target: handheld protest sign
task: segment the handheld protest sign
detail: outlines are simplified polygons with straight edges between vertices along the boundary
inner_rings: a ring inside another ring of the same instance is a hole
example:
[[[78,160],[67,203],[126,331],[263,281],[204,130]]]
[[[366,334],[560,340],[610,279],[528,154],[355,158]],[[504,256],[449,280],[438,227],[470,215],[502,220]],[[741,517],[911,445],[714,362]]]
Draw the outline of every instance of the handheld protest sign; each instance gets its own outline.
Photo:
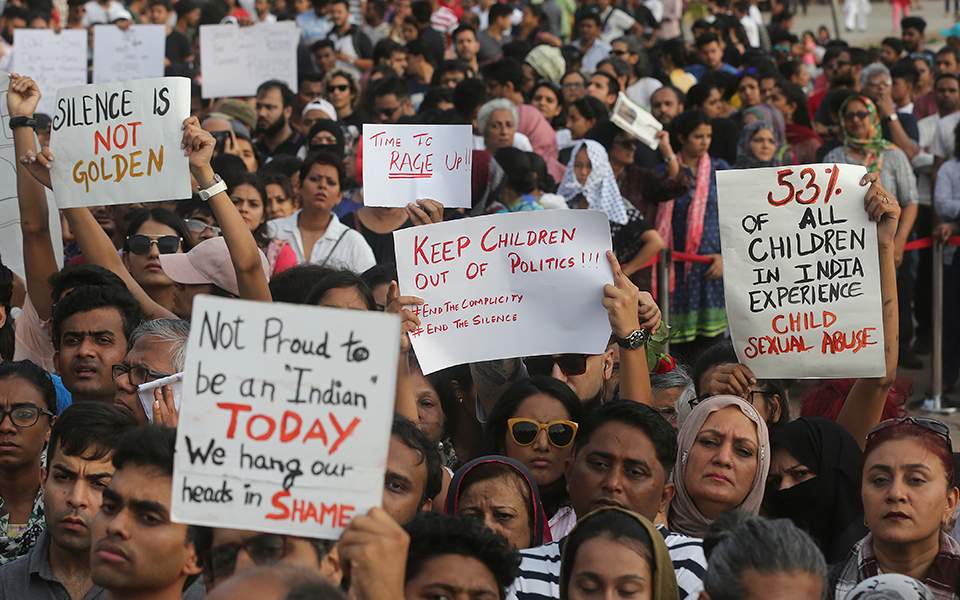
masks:
[[[164,77],[107,84],[79,86],[60,90],[52,119],[51,146],[54,156],[51,173],[54,192],[60,208],[172,200],[191,197],[191,185],[188,160],[181,149],[182,123],[190,115],[190,80],[182,77]]]
[[[55,101],[58,89],[87,84],[88,32],[82,29],[65,29],[59,32],[49,29],[19,29],[13,29],[15,54],[13,71],[30,77],[36,81],[43,95],[36,111],[50,115],[55,112]]]
[[[93,41],[93,83],[107,83],[116,81],[163,77],[164,73],[164,66],[166,33],[164,25],[132,25],[123,31],[117,25],[98,25],[94,27]]]
[[[876,224],[870,221],[863,206],[867,187],[858,184],[866,171],[862,166],[817,164],[785,167],[722,171],[717,172],[719,219],[724,264],[723,275],[727,315],[737,357],[760,378],[806,378],[879,377],[885,373],[881,294]]]
[[[176,444],[172,520],[190,524],[336,539],[352,517],[380,505],[394,408],[400,325],[399,317],[390,314],[200,296],[194,302]]]
[[[404,229],[393,232],[401,294],[421,297],[425,304],[411,308],[421,318],[421,327],[409,334],[424,375],[457,364],[496,359],[560,353],[601,354],[605,349],[611,332],[606,311],[602,305],[603,286],[613,280],[605,252],[611,248],[609,221],[603,213],[583,210],[548,210],[491,215]]]
[[[473,137],[470,125],[387,125],[363,124],[363,174],[364,206],[403,207],[419,199],[432,199],[440,201],[446,208],[470,208]]]
[[[226,97],[245,97],[254,96],[259,85],[269,80],[280,80],[287,84],[292,91],[296,92],[298,83],[297,54],[300,33],[294,21],[283,21],[272,23],[260,23],[247,27],[229,24],[201,25],[199,29],[200,37],[200,59],[204,69],[201,93],[203,99]]]

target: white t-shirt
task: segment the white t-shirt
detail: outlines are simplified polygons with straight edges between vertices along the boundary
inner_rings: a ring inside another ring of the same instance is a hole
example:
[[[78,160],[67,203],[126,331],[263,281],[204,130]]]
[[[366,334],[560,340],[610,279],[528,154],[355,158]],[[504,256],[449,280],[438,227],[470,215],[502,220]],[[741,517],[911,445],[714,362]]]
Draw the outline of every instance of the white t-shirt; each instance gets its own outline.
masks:
[[[936,135],[931,146],[931,152],[937,157],[948,159],[954,157],[955,145],[955,140],[954,131],[960,119],[960,110],[941,119],[937,129]]]
[[[612,7],[608,7],[608,9],[600,14],[601,21],[603,25],[603,32],[600,39],[610,44],[614,40],[623,36],[632,29],[636,22],[634,18],[619,8]]]
[[[115,1],[111,1],[106,8],[94,0],[90,0],[85,5],[85,14],[83,20],[84,27],[89,27],[96,24],[108,24],[112,22],[116,19],[129,14],[122,4]]]
[[[755,20],[750,15],[746,15],[739,20],[744,29],[751,47],[758,48],[760,45],[760,34],[759,27]]]
[[[650,99],[652,94],[663,85],[659,80],[649,77],[644,77],[628,87],[625,92],[628,97],[646,110],[650,111]]]

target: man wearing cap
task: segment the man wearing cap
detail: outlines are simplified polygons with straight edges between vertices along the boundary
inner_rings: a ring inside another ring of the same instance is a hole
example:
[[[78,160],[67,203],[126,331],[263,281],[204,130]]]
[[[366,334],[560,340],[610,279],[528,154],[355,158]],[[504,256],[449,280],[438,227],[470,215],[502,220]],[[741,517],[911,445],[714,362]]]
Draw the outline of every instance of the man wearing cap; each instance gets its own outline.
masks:
[[[316,98],[305,106],[302,112],[301,118],[301,122],[304,132],[307,133],[318,120],[325,119],[337,121],[338,118],[336,110],[330,102],[321,98]]]
[[[239,297],[239,288],[235,269],[224,237],[213,237],[193,247],[188,253],[168,254],[160,254],[161,267],[166,275],[177,284],[173,310],[176,315],[186,320],[191,319],[193,298],[199,294],[209,294],[222,297]],[[262,252],[258,250],[265,277],[269,279],[269,264]]]
[[[303,141],[302,136],[291,128],[290,122],[294,94],[286,84],[278,80],[270,80],[260,85],[257,90],[256,101],[257,120],[255,132],[257,136],[255,148],[261,157],[268,158],[278,154],[285,154],[296,155]]]

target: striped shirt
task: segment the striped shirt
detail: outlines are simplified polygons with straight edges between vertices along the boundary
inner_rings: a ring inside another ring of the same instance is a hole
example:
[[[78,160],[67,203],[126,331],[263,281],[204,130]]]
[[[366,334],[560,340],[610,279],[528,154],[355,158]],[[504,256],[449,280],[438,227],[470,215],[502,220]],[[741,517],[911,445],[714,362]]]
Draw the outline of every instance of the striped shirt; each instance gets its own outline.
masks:
[[[561,553],[566,537],[560,541],[521,551],[520,574],[508,591],[507,600],[555,600],[560,598],[559,592]],[[696,600],[703,587],[702,580],[706,571],[706,560],[703,553],[702,540],[670,532],[659,524],[657,528],[664,539],[676,573],[680,600]]]

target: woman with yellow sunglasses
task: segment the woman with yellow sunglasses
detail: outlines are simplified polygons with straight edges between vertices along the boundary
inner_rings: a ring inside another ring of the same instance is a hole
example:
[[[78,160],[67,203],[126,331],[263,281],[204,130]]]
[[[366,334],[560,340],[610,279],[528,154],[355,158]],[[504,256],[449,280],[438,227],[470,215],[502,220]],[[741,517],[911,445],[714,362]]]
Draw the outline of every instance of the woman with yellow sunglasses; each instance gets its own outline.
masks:
[[[489,454],[503,455],[517,460],[529,470],[539,489],[553,539],[565,536],[577,521],[569,502],[564,475],[564,466],[572,451],[583,408],[576,395],[567,384],[551,377],[538,376],[516,382],[506,391],[491,411],[486,424],[486,439],[490,441]]]

